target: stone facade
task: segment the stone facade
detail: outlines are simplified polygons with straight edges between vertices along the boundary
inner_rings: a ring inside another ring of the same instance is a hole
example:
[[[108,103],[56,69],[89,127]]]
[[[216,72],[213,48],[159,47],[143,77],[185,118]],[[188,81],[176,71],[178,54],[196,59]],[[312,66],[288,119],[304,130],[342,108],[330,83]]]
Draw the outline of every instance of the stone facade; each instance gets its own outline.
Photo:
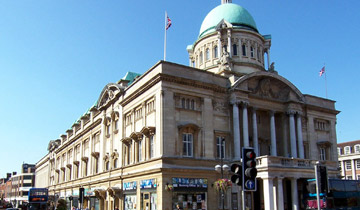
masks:
[[[288,205],[295,209],[304,209],[303,200],[306,195],[306,180],[314,177],[314,166],[317,160],[328,167],[329,177],[338,177],[336,145],[336,116],[339,112],[335,108],[334,101],[300,93],[294,84],[279,75],[271,64],[265,67],[265,54],[269,58],[271,38],[245,28],[235,28],[236,24],[224,21],[217,23],[216,31],[198,39],[193,46],[189,47],[190,67],[164,61],[160,61],[140,76],[129,80],[125,78],[115,83],[110,83],[103,88],[96,105],[92,107],[58,139],[49,142],[48,149],[49,153],[36,165],[42,180],[46,176],[50,194],[57,198],[66,198],[73,197],[72,205],[78,206],[79,188],[85,188],[85,200],[83,207],[105,210],[115,209],[115,205],[121,209],[176,209],[176,204],[185,209],[222,209],[220,193],[215,190],[214,182],[222,176],[213,169],[221,162],[225,164],[240,163],[242,147],[254,147],[257,154],[257,190],[253,193],[244,193],[245,202],[242,203],[240,187],[234,185],[225,191],[225,209],[240,209],[242,205],[255,209],[288,209]],[[224,178],[232,176],[225,169]],[[219,48],[216,54],[214,49],[215,44]],[[233,43],[239,46],[232,48]]]

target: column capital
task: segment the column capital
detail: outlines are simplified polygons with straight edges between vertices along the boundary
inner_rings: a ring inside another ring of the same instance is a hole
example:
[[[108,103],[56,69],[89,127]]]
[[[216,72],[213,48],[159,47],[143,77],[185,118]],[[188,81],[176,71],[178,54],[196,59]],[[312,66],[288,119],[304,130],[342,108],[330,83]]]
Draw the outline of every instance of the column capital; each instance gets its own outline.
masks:
[[[296,110],[287,110],[286,114],[289,115],[295,115],[297,113]]]
[[[233,98],[230,102],[231,105],[238,105],[242,102],[241,101],[234,99]]]
[[[274,110],[270,110],[268,111],[270,115],[275,115],[276,111]]]
[[[228,37],[231,37],[231,29],[228,29],[227,31],[228,35],[227,33]]]
[[[248,107],[249,106],[249,102],[245,100],[242,100],[240,101],[242,106],[244,107]]]

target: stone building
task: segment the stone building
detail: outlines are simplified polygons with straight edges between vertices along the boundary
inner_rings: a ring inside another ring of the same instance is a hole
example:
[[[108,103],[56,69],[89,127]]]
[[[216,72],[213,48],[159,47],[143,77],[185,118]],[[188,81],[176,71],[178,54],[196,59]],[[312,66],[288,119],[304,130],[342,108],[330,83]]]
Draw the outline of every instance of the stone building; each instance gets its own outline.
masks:
[[[353,141],[345,142],[337,144],[339,166],[341,169],[341,176],[343,179],[354,180],[360,180],[360,140],[355,140],[357,141]]]
[[[108,210],[118,207],[125,210],[136,209],[176,209],[176,204],[185,209],[221,209],[223,205],[214,183],[221,175],[213,169],[222,161],[228,165],[240,161],[242,147],[254,147],[257,152],[257,192],[244,194],[246,207],[257,209],[304,209],[303,200],[306,194],[306,180],[314,177],[314,164],[318,161],[327,166],[330,177],[338,177],[336,143],[336,116],[339,112],[335,108],[335,101],[301,93],[294,84],[278,74],[270,59],[271,35],[260,35],[253,18],[247,10],[229,1],[223,0],[222,4],[210,11],[202,23],[199,36],[193,45],[186,47],[189,54],[189,67],[170,62],[160,61],[141,75],[129,72],[124,78],[115,83],[108,83],[102,91],[97,102],[58,139],[50,141],[48,147],[49,152],[37,165],[37,174],[42,174],[48,181],[50,194],[63,198],[73,197],[72,205],[78,205],[79,187],[85,188],[85,200],[83,207]],[[240,187],[234,185],[225,191],[224,209],[240,209],[242,204]],[[224,177],[230,177],[229,173],[225,171]]]

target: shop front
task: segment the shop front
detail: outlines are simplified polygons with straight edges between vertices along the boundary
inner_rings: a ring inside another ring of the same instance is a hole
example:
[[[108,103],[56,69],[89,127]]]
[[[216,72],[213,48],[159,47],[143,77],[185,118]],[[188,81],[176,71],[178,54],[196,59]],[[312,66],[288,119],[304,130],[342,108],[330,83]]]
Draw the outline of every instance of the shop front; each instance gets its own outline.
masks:
[[[124,206],[124,210],[136,210],[137,206],[136,207],[137,201],[137,182],[135,181],[131,182],[124,182],[123,185],[123,196]]]
[[[143,210],[157,210],[157,194],[156,190],[157,188],[156,179],[148,179],[146,180],[141,180],[140,183],[140,191],[141,195],[140,199],[140,209]]]
[[[96,210],[100,210],[99,205],[99,199],[95,196],[94,189],[89,188],[85,188],[84,191],[84,200],[83,209]]]
[[[207,192],[208,186],[207,179],[199,178],[172,178],[172,184],[167,184],[166,189],[172,192],[172,209],[175,210],[177,209],[177,205],[184,210],[207,210]]]

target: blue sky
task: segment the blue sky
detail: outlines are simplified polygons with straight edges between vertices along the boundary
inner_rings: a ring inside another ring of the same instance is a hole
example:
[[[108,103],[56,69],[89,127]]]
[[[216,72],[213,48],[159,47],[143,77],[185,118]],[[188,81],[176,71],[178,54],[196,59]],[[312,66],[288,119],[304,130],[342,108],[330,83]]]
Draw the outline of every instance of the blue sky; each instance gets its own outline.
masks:
[[[4,177],[7,172],[19,171],[23,162],[35,163],[47,153],[47,145],[49,141],[59,138],[97,99],[102,89],[107,83],[118,81],[128,71],[143,73],[163,57],[164,29],[164,12],[167,11],[173,23],[167,34],[167,61],[188,65],[188,57],[186,46],[193,43],[197,38],[202,21],[210,10],[220,4],[220,0],[196,0],[168,1],[162,0],[152,1],[146,0],[130,1],[108,0],[103,1],[87,0],[63,0],[59,1],[41,0],[2,0],[0,4],[0,134],[1,151],[0,156],[0,177]],[[359,40],[360,2],[356,0],[337,1],[321,0],[298,0],[280,1],[258,0],[233,0],[233,3],[239,4],[248,10],[255,20],[260,34],[272,34],[271,61],[275,61],[275,67],[279,74],[293,83],[302,93],[325,97],[325,80],[317,74],[326,63],[328,98],[337,101],[336,108],[342,112],[338,115],[337,130],[338,142],[356,140],[360,139],[357,132],[360,102],[358,89],[360,44]]]

